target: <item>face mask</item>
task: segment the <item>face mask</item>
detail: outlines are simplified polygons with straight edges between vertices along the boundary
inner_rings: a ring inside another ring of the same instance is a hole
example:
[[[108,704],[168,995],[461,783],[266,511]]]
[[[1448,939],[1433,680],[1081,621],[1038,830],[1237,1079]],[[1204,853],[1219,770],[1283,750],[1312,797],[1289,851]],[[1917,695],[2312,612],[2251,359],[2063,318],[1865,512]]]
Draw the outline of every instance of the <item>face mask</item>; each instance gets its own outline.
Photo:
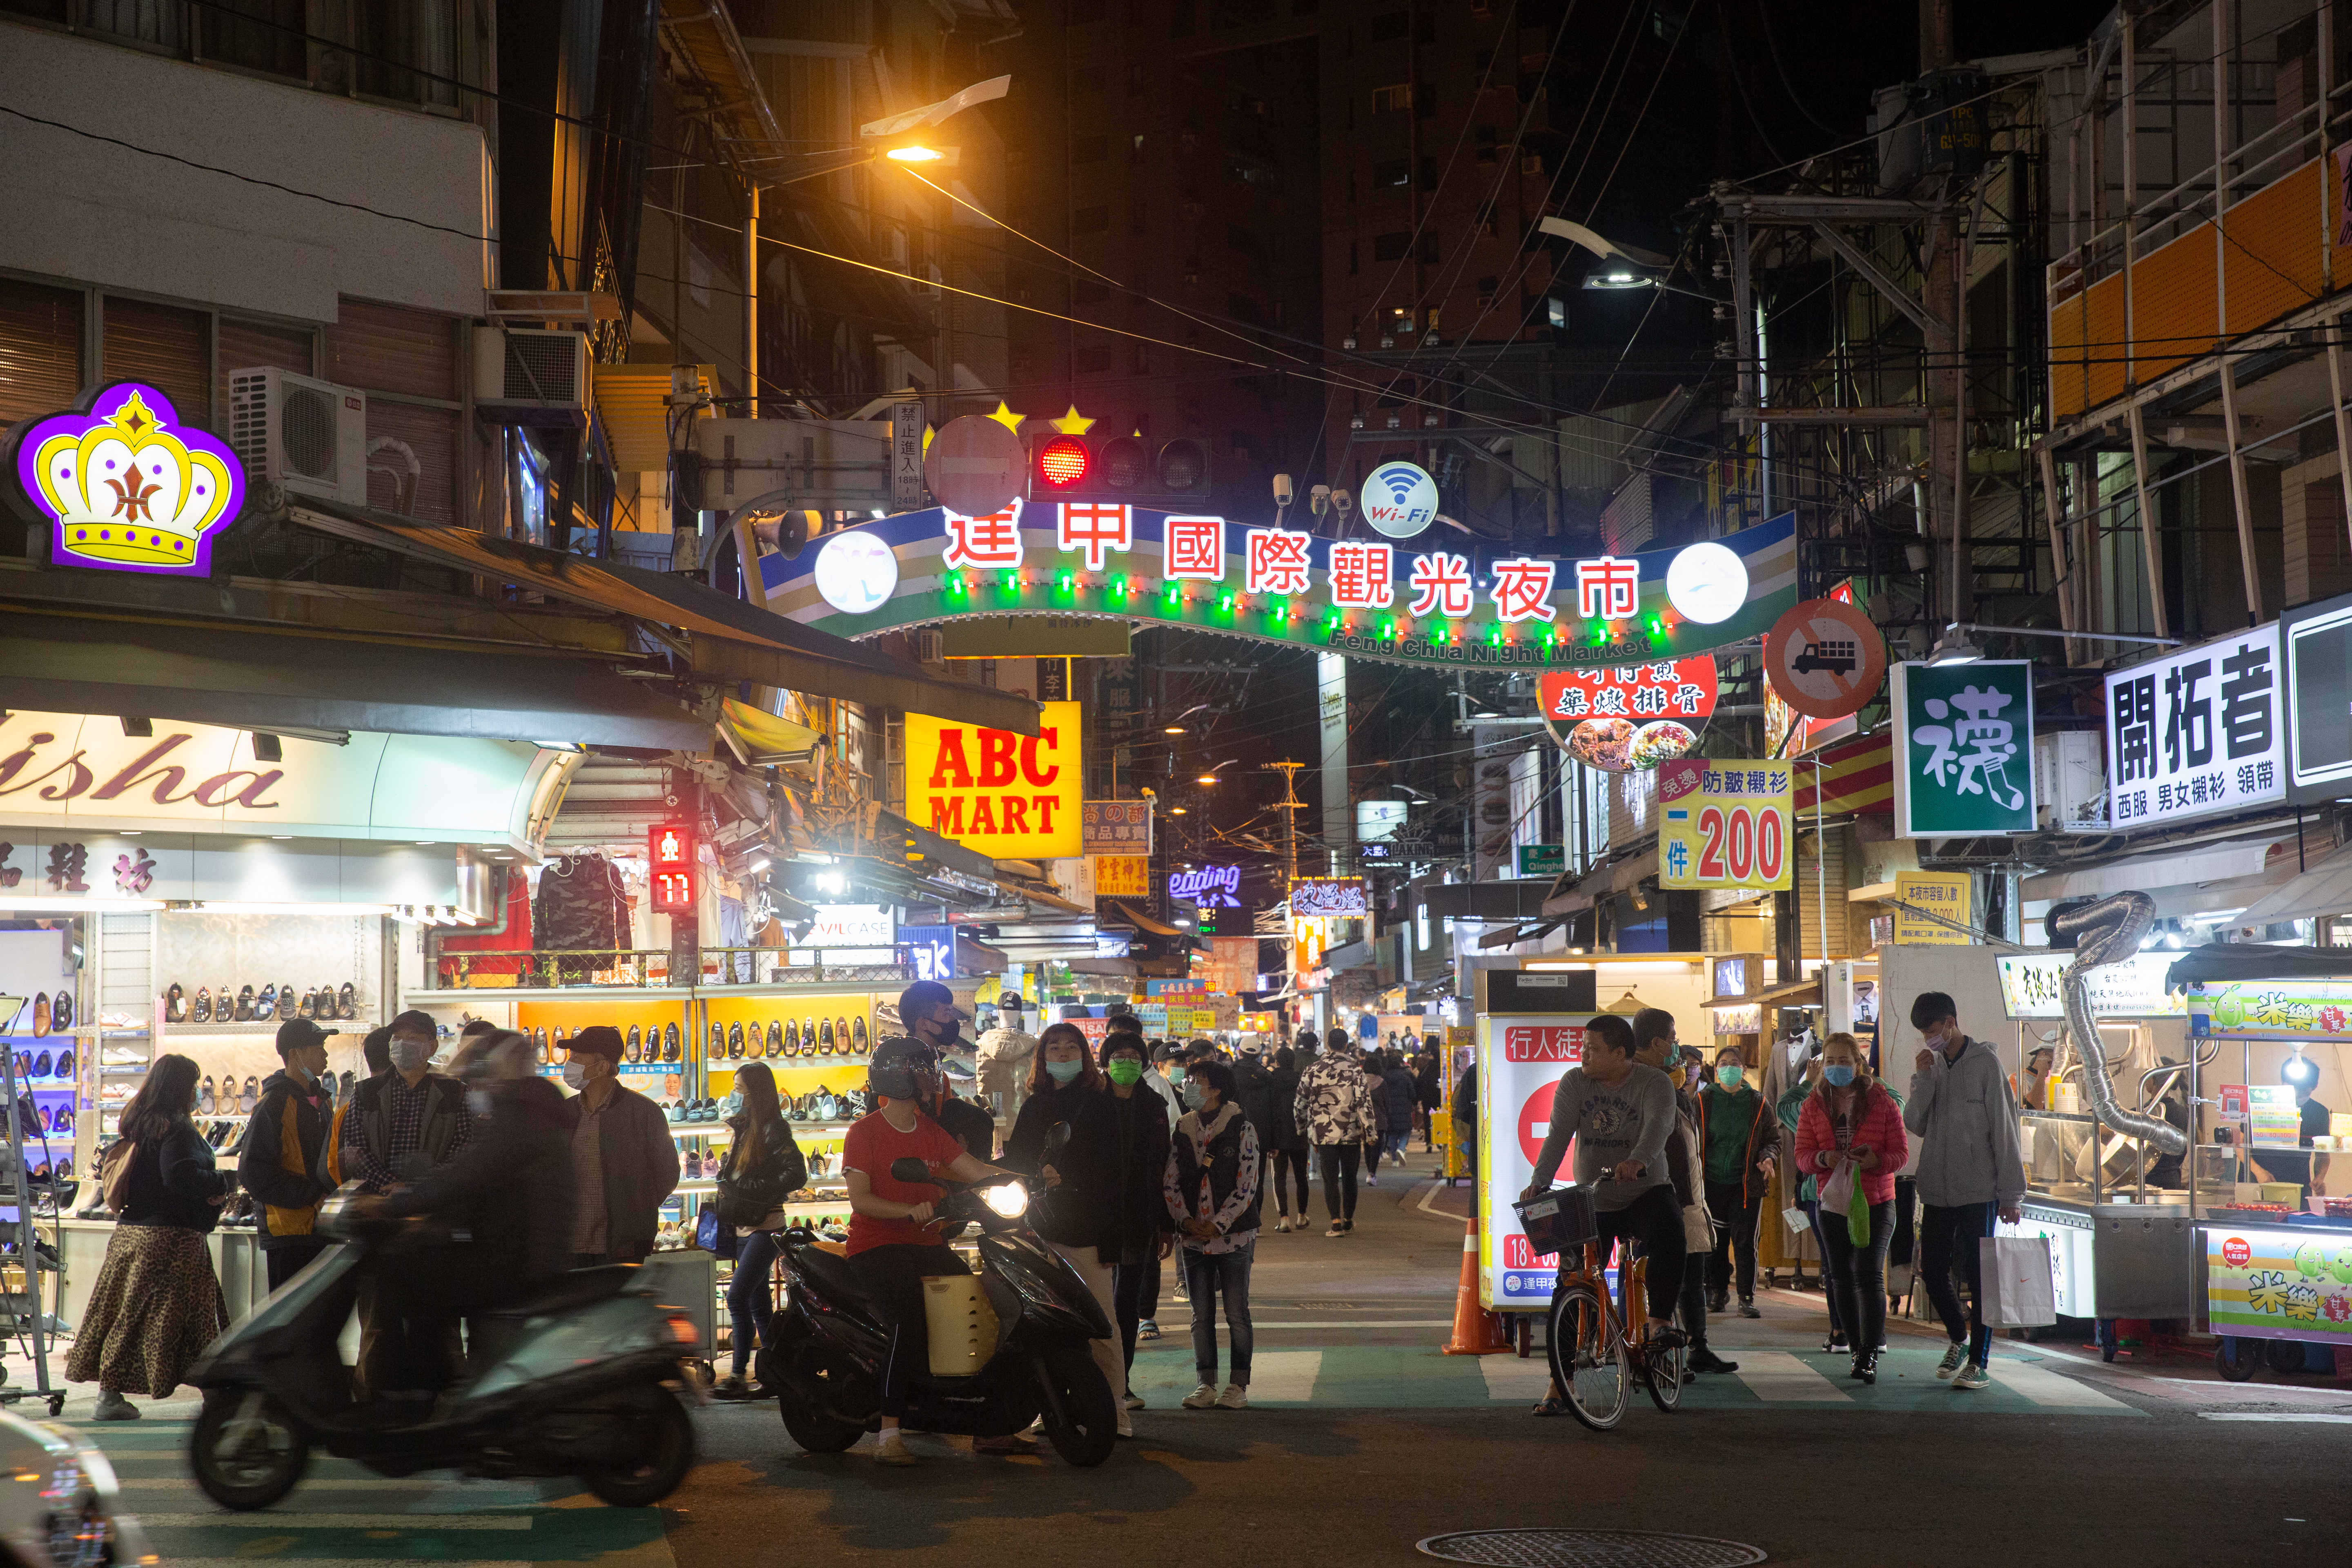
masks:
[[[1114,1084],[1123,1087],[1131,1087],[1139,1082],[1143,1070],[1141,1062],[1131,1058],[1119,1058],[1110,1062],[1105,1069],[1107,1075]]]
[[[395,1037],[388,1042],[389,1056],[394,1068],[404,1074],[412,1073],[423,1068],[431,1055],[431,1047],[427,1043],[408,1037]]]
[[[565,1063],[562,1070],[562,1079],[566,1086],[575,1091],[582,1089],[587,1080],[587,1073],[583,1063],[575,1058]]]
[[[1741,1085],[1744,1076],[1744,1068],[1739,1065],[1725,1065],[1717,1068],[1716,1071],[1718,1083],[1727,1089],[1736,1089]]]
[[[1196,1111],[1203,1109],[1208,1097],[1205,1089],[1198,1081],[1187,1081],[1183,1087],[1182,1097],[1187,1108]]]
[[[730,1092],[722,1102],[724,1115],[730,1118],[741,1113],[744,1104],[744,1097],[740,1090]]]
[[[1086,1065],[1082,1059],[1072,1059],[1067,1061],[1049,1060],[1045,1064],[1047,1072],[1056,1084],[1067,1085],[1080,1077]]]
[[[488,1091],[477,1089],[468,1091],[467,1098],[467,1107],[470,1115],[478,1117],[487,1117],[491,1111],[491,1098]]]
[[[1824,1068],[1824,1078],[1831,1086],[1841,1088],[1847,1087],[1854,1081],[1857,1073],[1853,1067],[1843,1064],[1828,1065]]]

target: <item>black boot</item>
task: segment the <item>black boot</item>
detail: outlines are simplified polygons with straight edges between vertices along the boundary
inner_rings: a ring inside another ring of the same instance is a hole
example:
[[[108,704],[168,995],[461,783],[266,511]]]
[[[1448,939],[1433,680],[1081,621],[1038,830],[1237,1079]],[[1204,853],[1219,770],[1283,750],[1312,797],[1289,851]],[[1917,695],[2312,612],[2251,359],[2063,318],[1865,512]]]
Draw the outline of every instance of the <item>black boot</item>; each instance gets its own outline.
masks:
[[[1693,1348],[1687,1359],[1687,1365],[1692,1371],[1715,1373],[1729,1373],[1738,1372],[1738,1363],[1719,1357],[1702,1342]]]

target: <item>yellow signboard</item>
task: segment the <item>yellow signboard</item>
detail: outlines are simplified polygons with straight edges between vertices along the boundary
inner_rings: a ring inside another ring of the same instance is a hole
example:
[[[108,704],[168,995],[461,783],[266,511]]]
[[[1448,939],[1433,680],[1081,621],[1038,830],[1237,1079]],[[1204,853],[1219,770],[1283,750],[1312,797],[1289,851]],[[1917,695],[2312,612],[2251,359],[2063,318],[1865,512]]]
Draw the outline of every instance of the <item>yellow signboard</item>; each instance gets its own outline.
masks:
[[[1082,852],[1081,704],[1071,700],[1043,703],[1040,733],[1034,737],[910,712],[907,715],[905,771],[908,816],[916,822],[977,852],[997,858],[1044,859],[1078,857]]]
[[[1129,856],[1096,856],[1095,860],[1095,892],[1097,897],[1148,897],[1150,889],[1149,858],[1145,857]]]
[[[1976,940],[1966,928],[1970,924],[1971,878],[1966,873],[1901,871],[1896,877],[1894,941],[1896,945],[1927,944],[1969,945]],[[1954,924],[1948,925],[1927,917],[1928,912]]]
[[[1666,763],[1658,770],[1660,886],[1664,889],[1735,889],[1784,890],[1790,887],[1791,766],[1787,761],[1686,758]]]

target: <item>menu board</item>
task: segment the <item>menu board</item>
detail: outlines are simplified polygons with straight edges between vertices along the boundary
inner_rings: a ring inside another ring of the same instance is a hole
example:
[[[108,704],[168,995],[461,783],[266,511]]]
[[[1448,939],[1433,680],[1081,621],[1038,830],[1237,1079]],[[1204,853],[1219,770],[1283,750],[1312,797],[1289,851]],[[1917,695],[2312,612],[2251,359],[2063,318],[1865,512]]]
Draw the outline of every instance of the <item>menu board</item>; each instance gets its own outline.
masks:
[[[2249,1087],[2252,1142],[2258,1145],[2297,1145],[2300,1142],[2300,1110],[2292,1087],[2284,1085],[2257,1085]]]
[[[2184,1016],[2188,1010],[2186,994],[2165,990],[2165,975],[2177,955],[2166,952],[2136,953],[2118,963],[2096,966],[2085,972],[2092,1014],[2098,1017],[2139,1017]],[[2071,952],[2002,954],[1996,958],[2005,1016],[2012,1020],[2063,1017],[2061,982],[2074,955]]]
[[[2190,987],[2188,1003],[2191,1035],[2284,1038],[2352,1039],[2352,983],[2336,980],[2313,981],[2253,981],[2224,984],[2199,983]]]
[[[2216,1226],[2206,1230],[2210,1320],[2214,1331],[2225,1334],[2352,1345],[2352,1234],[2287,1227],[2228,1228]]]

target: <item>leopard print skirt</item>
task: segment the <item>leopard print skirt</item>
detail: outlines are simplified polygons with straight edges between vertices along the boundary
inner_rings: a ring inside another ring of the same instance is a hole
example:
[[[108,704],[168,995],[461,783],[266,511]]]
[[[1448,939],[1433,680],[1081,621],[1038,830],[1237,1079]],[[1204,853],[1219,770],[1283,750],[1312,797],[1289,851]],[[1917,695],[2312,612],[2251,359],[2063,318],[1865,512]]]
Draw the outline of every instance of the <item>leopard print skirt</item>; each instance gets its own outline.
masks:
[[[102,1391],[162,1398],[173,1394],[192,1364],[228,1325],[227,1311],[203,1233],[181,1226],[117,1226],[67,1362],[66,1377],[71,1382],[98,1382]]]

